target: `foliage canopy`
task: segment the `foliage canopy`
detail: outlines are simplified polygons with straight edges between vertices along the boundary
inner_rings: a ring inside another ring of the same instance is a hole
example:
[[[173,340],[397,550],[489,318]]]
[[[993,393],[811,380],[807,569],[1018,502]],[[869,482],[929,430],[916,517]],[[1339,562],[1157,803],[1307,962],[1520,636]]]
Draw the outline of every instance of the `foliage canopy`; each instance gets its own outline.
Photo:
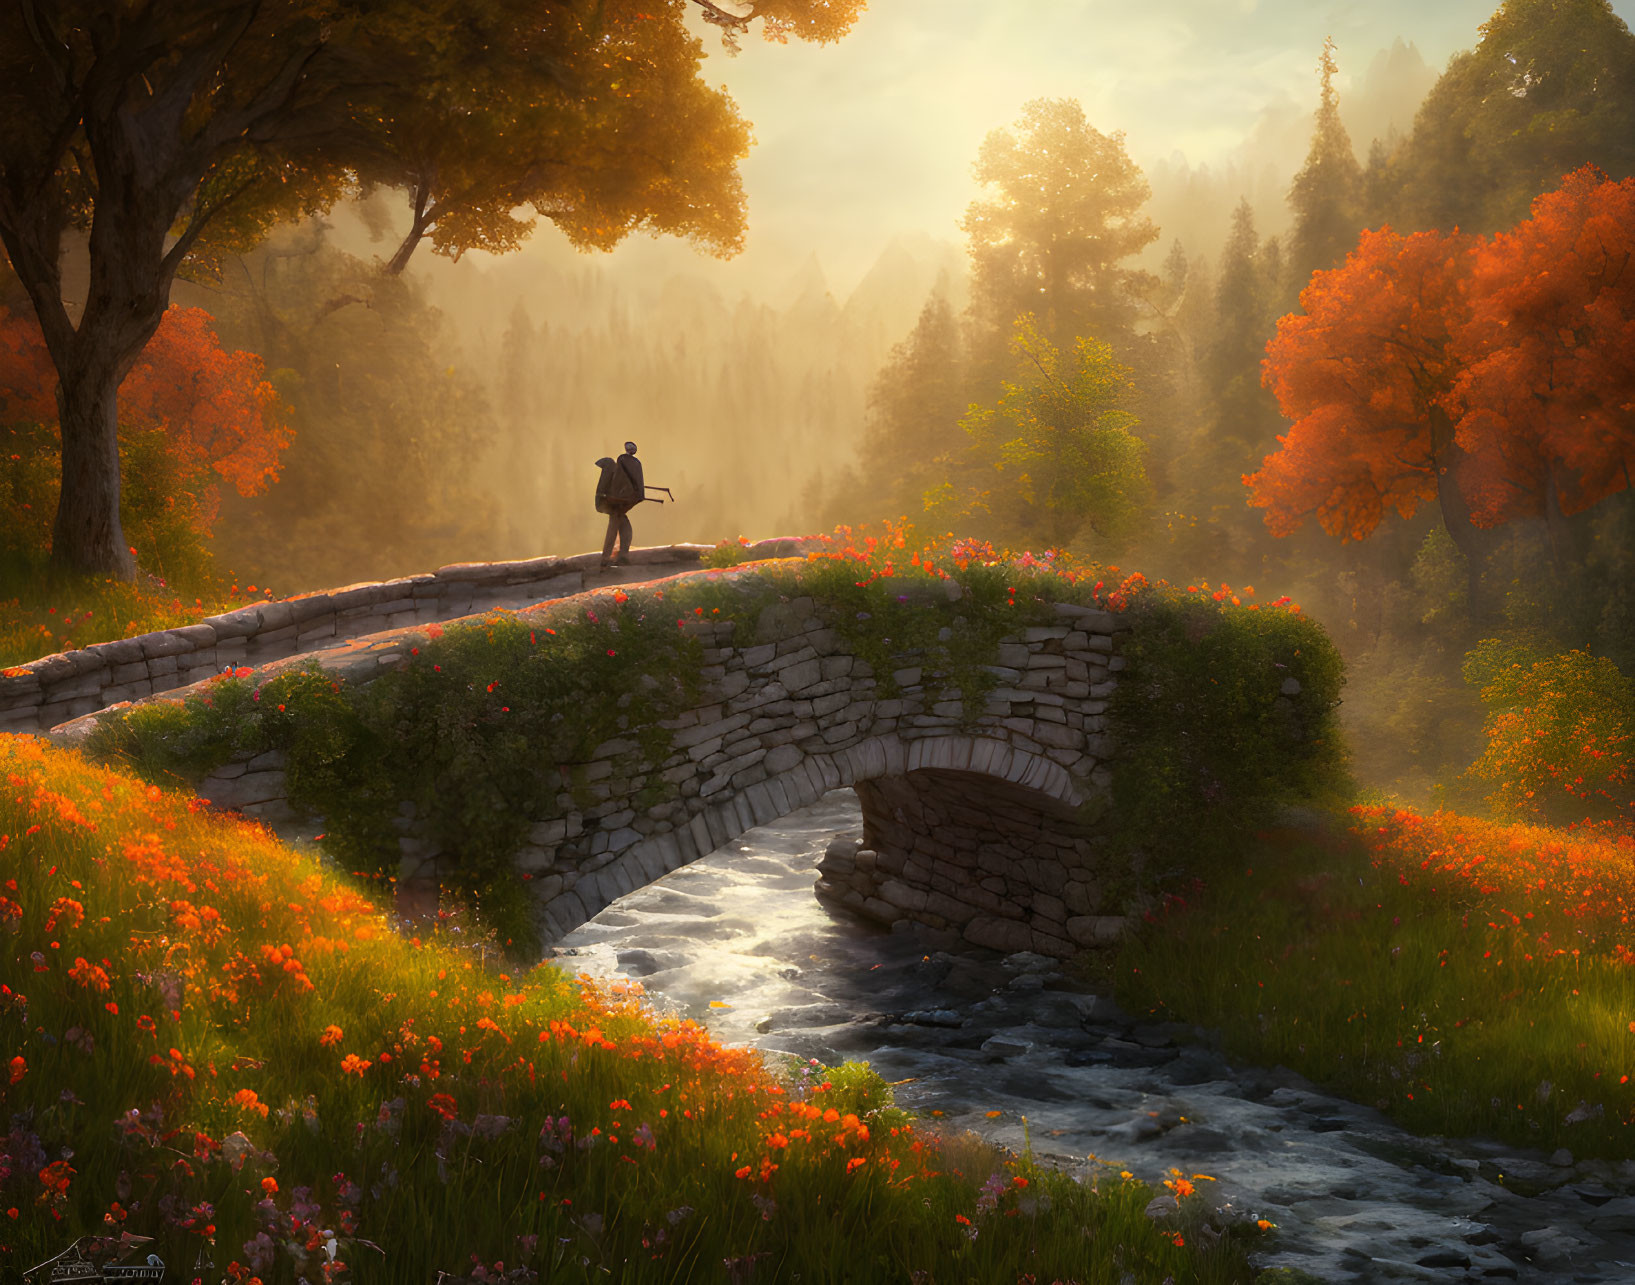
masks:
[[[635,227],[690,235],[724,252],[735,248],[744,222],[736,169],[748,133],[727,96],[700,81],[701,43],[684,27],[690,0],[271,0],[256,5],[213,0],[128,4],[113,0],[21,0],[0,13],[0,241],[33,305],[58,379],[64,480],[53,536],[53,560],[83,570],[134,573],[118,520],[117,390],[160,321],[176,274],[209,270],[220,254],[250,247],[273,224],[361,186],[405,189],[414,214],[408,236],[388,267],[400,268],[422,236],[442,253],[512,248],[528,230],[511,212],[525,203],[559,223],[579,245],[610,246]],[[707,18],[735,36],[759,18],[770,38],[834,39],[850,28],[863,0],[754,0],[732,12],[695,0]],[[73,318],[63,297],[62,258],[66,236],[88,230],[89,282],[84,308]]]
[[[1283,317],[1268,352],[1265,378],[1293,426],[1258,472],[1244,479],[1274,533],[1287,534],[1313,515],[1330,534],[1357,540],[1371,534],[1387,510],[1408,518],[1421,503],[1438,500],[1449,533],[1475,567],[1472,530],[1535,516],[1557,521],[1630,487],[1635,448],[1629,413],[1635,395],[1635,280],[1625,268],[1635,248],[1635,178],[1615,184],[1588,166],[1533,203],[1531,216],[1510,232],[1481,240],[1461,234],[1366,232],[1342,267],[1316,275],[1302,297],[1305,313]]]
[[[1510,226],[1524,216],[1532,200],[1567,172],[1594,163],[1617,179],[1635,173],[1635,38],[1607,0],[1506,0],[1485,25],[1475,48],[1456,55],[1419,109],[1411,136],[1393,165],[1400,190],[1387,203],[1398,226],[1488,233]]]
[[[1006,527],[1048,548],[1063,548],[1086,528],[1114,541],[1131,533],[1151,498],[1143,461],[1145,446],[1134,434],[1136,418],[1124,408],[1131,391],[1129,371],[1117,362],[1109,344],[1087,337],[1078,337],[1065,355],[1047,338],[1032,315],[1017,318],[1012,346],[1017,375],[1002,384],[1000,398],[991,406],[973,406],[962,424],[971,440],[969,460],[992,485],[988,500]]]
[[[989,134],[982,145],[973,172],[993,193],[971,204],[961,225],[969,237],[973,279],[973,310],[990,331],[1003,335],[1022,313],[1035,314],[1041,333],[1062,348],[1084,334],[1113,343],[1124,338],[1137,313],[1137,298],[1155,283],[1151,275],[1124,262],[1156,239],[1159,231],[1140,211],[1151,193],[1144,176],[1125,151],[1122,133],[1103,134],[1088,123],[1081,105],[1073,99],[1040,99],[1027,103],[1015,133],[1002,128]]]

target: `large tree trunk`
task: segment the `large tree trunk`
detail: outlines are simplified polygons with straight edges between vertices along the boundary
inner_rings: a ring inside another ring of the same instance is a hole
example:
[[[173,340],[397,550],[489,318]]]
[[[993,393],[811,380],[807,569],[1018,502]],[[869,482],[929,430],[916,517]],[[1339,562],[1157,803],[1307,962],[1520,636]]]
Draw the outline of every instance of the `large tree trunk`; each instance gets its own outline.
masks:
[[[167,303],[170,273],[164,269],[166,232],[175,210],[140,206],[133,198],[121,207],[106,201],[97,208],[91,235],[89,288],[83,315],[70,340],[52,353],[59,373],[58,405],[62,440],[62,487],[53,533],[52,566],[63,570],[133,579],[137,565],[121,531],[117,390],[162,319]]]
[[[136,567],[119,522],[118,387],[162,320],[178,255],[167,254],[166,239],[186,196],[152,191],[140,173],[144,159],[123,136],[103,151],[115,157],[98,168],[102,182],[90,232],[88,289],[78,324],[73,324],[62,296],[60,252],[67,221],[64,205],[46,200],[19,213],[10,193],[0,194],[0,224],[6,249],[34,308],[58,378],[57,396],[62,445],[61,491],[53,529],[51,565],[60,570],[133,579]]]
[[[51,561],[53,567],[76,572],[109,574],[128,580],[135,578],[135,559],[123,536],[119,512],[120,480],[117,428],[117,393],[119,380],[114,363],[93,358],[80,370],[62,370],[58,393],[62,448],[61,492],[53,530]]]
[[[200,190],[216,162],[263,142],[288,122],[327,37],[275,51],[258,83],[219,107],[207,97],[229,77],[226,60],[247,41],[264,40],[271,28],[252,36],[256,22],[273,23],[258,4],[90,6],[97,16],[69,20],[84,36],[72,44],[53,29],[49,5],[32,0],[21,9],[45,71],[30,84],[39,120],[0,150],[0,239],[32,302],[58,377],[63,473],[51,555],[54,567],[133,578],[135,565],[119,524],[117,388],[162,319],[174,274],[208,222],[256,183],[253,167],[236,188]],[[78,324],[72,323],[61,293],[61,242],[89,188],[92,198],[89,289]]]
[[[1482,620],[1488,616],[1487,604],[1482,592],[1481,574],[1489,552],[1489,539],[1473,522],[1468,501],[1459,484],[1458,473],[1466,454],[1454,439],[1452,423],[1441,410],[1432,410],[1432,439],[1437,475],[1437,493],[1444,527],[1466,561],[1468,609],[1473,619]]]

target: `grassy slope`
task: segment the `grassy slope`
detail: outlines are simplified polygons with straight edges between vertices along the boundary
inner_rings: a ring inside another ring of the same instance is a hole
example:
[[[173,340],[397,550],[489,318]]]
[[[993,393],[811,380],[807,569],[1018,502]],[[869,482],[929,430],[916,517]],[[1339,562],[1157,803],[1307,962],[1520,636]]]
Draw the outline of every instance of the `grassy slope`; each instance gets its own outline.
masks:
[[[203,1242],[230,1279],[430,1281],[440,1269],[474,1278],[561,1281],[868,1280],[1007,1281],[1029,1272],[1041,1279],[1226,1282],[1247,1279],[1240,1237],[1200,1234],[1201,1201],[1176,1197],[1177,1214],[1156,1223],[1143,1215],[1155,1192],[1111,1174],[1094,1187],[967,1143],[946,1143],[891,1106],[888,1089],[861,1067],[820,1071],[822,1082],[778,1078],[753,1052],[719,1048],[695,1025],[654,1019],[634,989],[603,991],[545,965],[519,977],[485,968],[456,932],[407,941],[357,887],[256,828],[196,809],[195,803],[23,737],[0,737],[0,1094],[9,1129],[0,1166],[0,1265],[27,1268],[85,1233],[143,1234],[169,1263],[191,1263]]]
[[[1227,1031],[1229,1052],[1258,1061],[1283,1063],[1358,1100],[1377,1105],[1408,1127],[1424,1133],[1495,1135],[1521,1144],[1609,1158],[1635,1158],[1635,956],[1630,950],[1635,899],[1635,844],[1628,838],[1591,838],[1542,827],[1501,825],[1445,813],[1423,816],[1388,808],[1357,808],[1326,842],[1304,835],[1263,835],[1248,865],[1222,873],[1189,900],[1171,902],[1122,960],[1123,993],[1130,1003]]]
[[[48,655],[102,642],[196,623],[209,616],[267,599],[250,586],[241,592],[237,583],[221,585],[207,591],[207,598],[172,590],[160,582],[142,578],[135,582],[52,573],[42,564],[8,564],[0,561],[0,666],[15,667]]]

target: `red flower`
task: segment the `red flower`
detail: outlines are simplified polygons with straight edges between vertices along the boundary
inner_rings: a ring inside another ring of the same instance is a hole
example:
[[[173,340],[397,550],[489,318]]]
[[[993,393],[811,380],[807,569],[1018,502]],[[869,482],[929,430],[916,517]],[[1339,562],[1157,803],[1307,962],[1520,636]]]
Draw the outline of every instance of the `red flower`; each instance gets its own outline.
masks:
[[[458,1110],[456,1101],[451,1095],[444,1093],[433,1094],[427,1103],[429,1108],[447,1119],[453,1119],[456,1115]]]

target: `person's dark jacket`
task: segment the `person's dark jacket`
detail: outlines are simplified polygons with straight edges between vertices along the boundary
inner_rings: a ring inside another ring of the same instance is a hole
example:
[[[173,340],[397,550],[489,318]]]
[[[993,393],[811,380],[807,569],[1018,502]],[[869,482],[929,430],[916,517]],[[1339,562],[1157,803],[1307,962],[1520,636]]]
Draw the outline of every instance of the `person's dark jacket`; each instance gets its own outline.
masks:
[[[634,486],[635,497],[626,507],[630,507],[645,500],[645,490],[644,475],[641,461],[633,454],[626,453],[620,455],[616,462],[616,467],[625,470]]]

